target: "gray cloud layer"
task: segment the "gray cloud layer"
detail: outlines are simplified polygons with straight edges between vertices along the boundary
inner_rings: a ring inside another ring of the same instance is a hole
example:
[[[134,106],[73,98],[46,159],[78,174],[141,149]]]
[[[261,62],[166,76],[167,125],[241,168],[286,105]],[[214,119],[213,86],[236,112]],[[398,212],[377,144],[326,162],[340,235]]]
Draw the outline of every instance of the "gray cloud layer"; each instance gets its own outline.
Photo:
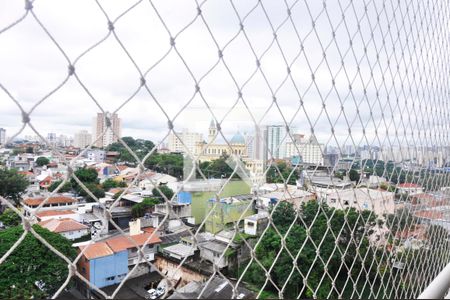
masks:
[[[443,134],[448,125],[448,115],[445,109],[448,82],[444,82],[442,62],[448,63],[448,49],[442,50],[442,38],[448,37],[448,28],[440,15],[431,15],[429,6],[421,1],[381,4],[368,3],[366,12],[362,1],[328,1],[325,9],[321,1],[287,1],[293,18],[289,19],[285,3],[275,1],[221,1],[205,1],[200,4],[203,19],[198,15],[195,1],[142,1],[121,17],[136,1],[100,1],[111,21],[121,16],[114,24],[115,33],[142,72],[148,71],[146,82],[151,94],[143,88],[119,112],[124,127],[123,134],[159,140],[167,133],[167,120],[152,96],[156,99],[171,119],[191,100],[174,122],[176,130],[184,128],[205,132],[212,116],[206,109],[205,101],[222,124],[225,133],[231,135],[237,130],[251,131],[254,125],[247,109],[240,99],[230,114],[226,114],[238,101],[238,89],[259,124],[283,123],[283,119],[271,96],[274,92],[282,115],[301,131],[308,134],[312,126],[321,142],[333,141],[333,134],[341,141],[348,141],[349,126],[357,143],[374,142],[377,134],[383,143],[388,137],[412,138],[422,134],[437,142],[436,132]],[[28,110],[66,78],[68,62],[32,16],[28,15],[20,24],[0,34],[0,82]],[[75,66],[77,76],[104,109],[114,111],[139,88],[140,74],[111,33],[107,39],[78,60]],[[33,11],[55,39],[72,62],[87,49],[108,35],[107,19],[95,1],[51,1],[35,0]],[[36,108],[32,115],[32,122],[44,135],[48,132],[72,134],[79,129],[91,129],[92,118],[100,109],[72,76],[63,87]],[[20,111],[4,92],[0,92],[0,127],[6,127],[10,136],[21,127]],[[18,19],[25,12],[21,1],[1,1],[0,6],[0,29]],[[168,28],[175,41],[176,49],[171,47],[169,34],[164,26]],[[195,94],[195,83],[192,76],[199,82],[201,94]],[[223,60],[219,60],[216,42],[223,53]],[[245,32],[240,31],[239,18],[243,21]],[[260,60],[261,69],[257,68],[255,54]],[[414,16],[422,19],[423,25],[414,20]],[[278,34],[275,41],[271,24]]]

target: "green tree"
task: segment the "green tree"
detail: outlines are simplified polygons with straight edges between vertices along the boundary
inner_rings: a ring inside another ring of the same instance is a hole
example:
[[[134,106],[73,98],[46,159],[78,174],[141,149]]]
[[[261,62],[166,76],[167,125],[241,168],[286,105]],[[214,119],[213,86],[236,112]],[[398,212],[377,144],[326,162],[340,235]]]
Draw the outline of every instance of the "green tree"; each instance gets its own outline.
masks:
[[[18,204],[21,198],[21,194],[25,192],[25,191],[29,185],[29,183],[25,176],[18,174],[16,170],[13,169],[9,170],[4,169],[0,169],[0,196],[4,197],[13,201]]]
[[[0,220],[4,225],[8,227],[15,226],[19,225],[21,222],[21,217],[17,214],[11,209],[7,208],[1,215],[0,213]]]
[[[264,235],[255,250],[257,258],[267,271],[278,256],[277,261],[271,273],[271,278],[278,287],[286,284],[283,297],[290,298],[298,297],[303,298],[337,298],[338,294],[332,287],[334,282],[327,276],[323,277],[325,270],[333,278],[337,278],[337,282],[344,283],[350,275],[356,285],[363,285],[365,278],[361,278],[360,274],[363,273],[376,283],[376,269],[370,263],[375,253],[370,249],[367,237],[376,223],[375,217],[368,211],[359,212],[354,209],[336,210],[316,201],[310,201],[301,205],[298,219],[294,221],[295,211],[291,204],[287,203],[277,207],[273,213],[273,222],[285,239],[286,246],[282,248],[282,238],[273,228],[269,228]],[[254,261],[249,267],[249,271],[244,275],[244,279],[249,282],[257,288],[261,288],[266,280],[265,271]],[[309,274],[306,280],[307,286],[304,286],[303,279],[297,271],[290,274],[295,264],[303,274]],[[352,267],[350,274],[341,267],[342,263]],[[275,288],[269,282],[265,290],[276,292]],[[317,287],[317,291],[307,287]],[[320,245],[320,252],[316,249]],[[321,259],[316,259],[319,254]],[[321,262],[327,262],[326,266]],[[296,258],[295,262],[292,257]]]
[[[273,211],[272,219],[277,229],[284,233],[294,221],[296,216],[296,213],[292,205],[288,202],[283,201],[279,203],[274,212]]]
[[[178,153],[173,153],[161,154],[157,153],[150,156],[144,163],[146,167],[152,170],[170,175],[178,178],[182,178],[183,174],[183,170],[184,160],[183,155]]]
[[[160,189],[161,193],[156,189],[157,188],[153,188],[152,193],[155,197],[162,199],[162,201],[164,201],[163,196],[162,197],[161,192],[168,200],[169,200],[173,197],[174,193],[172,189],[165,185],[161,185],[157,187]]]
[[[355,181],[357,184],[360,180],[360,174],[355,169],[351,169],[349,172],[349,178],[351,181]]]
[[[23,241],[15,250],[0,266],[0,298],[5,299],[44,298],[49,298],[56,292],[66,279],[68,274],[67,263],[51,251],[37,239],[32,234],[28,233]],[[33,225],[34,230],[55,248],[71,260],[76,257],[76,251],[72,246],[70,241],[58,234],[49,231],[37,225]],[[0,232],[0,257],[4,255],[19,238],[23,232],[22,227],[16,226]],[[42,291],[36,286],[35,282],[40,282],[43,287]]]
[[[139,159],[141,159],[156,146],[154,144],[152,141],[140,139],[135,139],[132,137],[123,137],[122,139],[133,152],[137,155]],[[115,151],[119,153],[118,161],[129,163],[136,163],[136,159],[134,157],[125,147],[122,143],[117,142],[110,145],[105,149],[108,151]]]
[[[266,178],[268,183],[284,183],[286,180],[287,184],[296,184],[296,181],[299,177],[299,169],[297,168],[294,169],[283,161],[277,161],[272,163],[272,164],[267,172]]]
[[[106,191],[110,190],[110,189],[118,187],[118,182],[110,178],[109,178],[103,182],[102,185],[103,189]]]
[[[50,162],[50,160],[48,158],[44,157],[38,157],[36,160],[37,167],[38,166],[40,167],[48,165]]]
[[[155,205],[161,203],[161,199],[151,198],[144,198],[144,200],[140,203],[133,205],[132,208],[131,213],[133,218],[137,218],[142,217],[148,212],[152,212],[151,211]]]
[[[58,191],[58,192],[63,193],[70,192],[72,189],[72,185],[70,181],[67,181]],[[48,187],[48,191],[51,192],[52,192],[61,184],[62,180],[59,180],[54,182]]]
[[[90,182],[83,183],[86,187],[97,199],[105,197],[105,191],[98,185],[94,183]],[[96,200],[90,196],[85,189],[81,188],[81,186],[78,186],[76,190],[79,195],[86,198],[86,201],[90,202],[94,202]]]
[[[77,177],[81,182],[86,183],[98,183],[98,174],[96,170],[92,168],[82,168],[75,171],[76,178]],[[72,177],[72,185],[77,185],[77,183]]]

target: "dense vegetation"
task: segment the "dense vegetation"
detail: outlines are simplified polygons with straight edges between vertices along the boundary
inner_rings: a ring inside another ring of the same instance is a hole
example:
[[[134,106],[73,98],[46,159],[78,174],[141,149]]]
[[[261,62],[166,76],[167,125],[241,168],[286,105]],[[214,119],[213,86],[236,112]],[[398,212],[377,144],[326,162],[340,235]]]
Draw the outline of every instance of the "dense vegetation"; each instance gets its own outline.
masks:
[[[266,232],[256,250],[256,256],[267,271],[276,260],[275,265],[270,274],[272,281],[280,288],[285,285],[284,298],[308,298],[317,297],[321,299],[329,297],[337,298],[338,294],[331,288],[333,283],[331,278],[336,278],[337,282],[344,283],[349,275],[346,268],[341,268],[342,263],[352,267],[350,275],[357,285],[361,284],[357,279],[360,272],[375,279],[375,272],[369,265],[374,254],[371,250],[367,237],[371,227],[375,225],[375,218],[368,212],[358,212],[352,209],[346,211],[332,209],[315,201],[311,201],[302,205],[299,215],[303,221],[296,217],[296,212],[291,203],[281,202],[273,214],[273,221],[275,228],[272,227]],[[258,263],[252,262],[243,279],[257,288],[261,288],[266,280],[265,271]],[[276,294],[276,289],[270,281],[265,290]],[[281,234],[285,235],[286,247],[282,247],[282,239],[275,229]],[[304,281],[299,271],[303,274],[309,273],[308,279]],[[320,245],[320,252],[316,251],[317,245]],[[321,259],[315,259],[319,252]],[[317,286],[317,290],[310,289]],[[276,258],[281,250],[280,257]],[[298,269],[292,266],[298,265]],[[288,231],[292,223],[292,228]]]
[[[8,208],[1,214],[0,215],[0,222],[1,222],[7,227],[16,226],[20,224],[21,222],[21,217],[11,209],[9,208]]]
[[[74,173],[77,177],[95,197],[100,198],[105,197],[105,191],[103,186],[99,184],[98,174],[96,170],[91,168],[82,168],[75,171]],[[91,202],[95,201],[78,183],[73,177],[72,179],[64,184],[64,185],[57,191],[61,193],[73,191],[81,196],[86,197],[87,202]],[[55,190],[61,183],[63,181],[57,181],[52,183],[48,189],[51,192]],[[117,186],[121,184],[118,182]]]
[[[68,270],[67,263],[51,251],[36,238],[32,234],[28,233],[23,241],[13,252],[0,266],[0,299],[49,298],[56,292],[66,279],[68,274]],[[37,225],[33,225],[34,230],[59,251],[71,260],[75,259],[76,253],[75,248],[72,247],[70,241],[58,234],[53,233]],[[23,232],[22,228],[18,226],[12,227],[0,232],[0,257],[4,255],[19,238]]]
[[[285,181],[289,184],[296,184],[296,181],[299,177],[300,173],[300,168],[294,168],[290,166],[284,161],[276,161],[272,163],[267,172],[266,179],[268,183],[284,183]]]

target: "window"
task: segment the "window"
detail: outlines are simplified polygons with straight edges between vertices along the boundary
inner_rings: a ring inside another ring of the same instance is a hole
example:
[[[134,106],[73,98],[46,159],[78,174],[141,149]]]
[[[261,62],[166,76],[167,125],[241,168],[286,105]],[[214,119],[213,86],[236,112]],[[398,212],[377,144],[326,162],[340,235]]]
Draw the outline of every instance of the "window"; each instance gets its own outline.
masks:
[[[82,273],[85,274],[86,272],[86,268],[84,267],[82,267]]]
[[[107,277],[106,279],[107,281],[111,281],[115,279],[115,276],[110,276],[112,277]]]

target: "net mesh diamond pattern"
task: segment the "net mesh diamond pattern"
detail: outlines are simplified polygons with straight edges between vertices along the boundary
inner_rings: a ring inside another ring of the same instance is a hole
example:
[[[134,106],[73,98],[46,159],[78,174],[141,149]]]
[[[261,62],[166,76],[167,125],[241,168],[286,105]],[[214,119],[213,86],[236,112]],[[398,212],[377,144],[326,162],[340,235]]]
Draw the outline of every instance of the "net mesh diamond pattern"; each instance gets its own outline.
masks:
[[[195,176],[206,182],[210,176],[200,165],[202,153],[193,153],[181,136],[182,121],[190,108],[196,107],[205,121],[214,120],[218,139],[234,154],[235,144],[229,137],[236,111],[240,120],[255,128],[277,123],[280,134],[278,145],[269,145],[269,133],[256,135],[267,155],[260,177],[275,184],[282,200],[266,203],[267,197],[258,184],[252,187],[252,201],[243,206],[226,230],[232,233],[211,264],[211,273],[203,276],[195,297],[209,297],[216,280],[227,282],[233,298],[241,298],[242,288],[249,290],[258,298],[416,298],[449,262],[448,166],[449,148],[449,30],[450,9],[447,1],[367,1],[336,0],[274,1],[186,1],[180,6],[162,1],[125,2],[113,9],[108,1],[92,1],[94,13],[80,16],[79,22],[104,24],[103,34],[83,49],[62,42],[46,19],[49,14],[39,0],[27,0],[15,19],[0,28],[0,46],[9,47],[1,38],[22,34],[19,27],[26,23],[41,34],[37,38],[47,40],[52,54],[60,58],[61,81],[45,87],[45,95],[33,95],[34,105],[25,109],[22,90],[9,86],[8,69],[0,75],[1,103],[13,103],[21,116],[21,126],[8,140],[12,141],[27,128],[32,130],[67,169],[67,176],[30,216],[1,196],[1,202],[21,217],[24,233],[0,259],[2,265],[30,233],[67,263],[69,272],[64,283],[49,296],[56,298],[76,279],[104,298],[114,298],[139,269],[137,263],[110,294],[82,275],[76,265],[94,242],[83,248],[74,260],[68,258],[37,233],[31,225],[37,212],[69,181],[74,181],[100,206],[100,200],[76,175],[76,161],[110,130],[135,161],[138,174],[104,212],[110,226],[137,248],[139,260],[168,281],[164,297],[183,294],[183,288],[173,276],[191,262],[187,256],[175,262],[175,271],[168,273],[146,258],[144,250],[153,237],[163,232],[163,225],[171,220],[180,221],[193,250],[224,214],[221,200],[228,185],[247,174],[238,160],[229,176],[222,177],[203,219],[194,227],[185,224],[174,208],[178,192],[182,192]],[[91,56],[100,49],[117,52],[126,65],[126,73],[135,84],[128,84],[114,113],[141,106],[138,97],[144,97],[158,115],[158,122],[165,123],[161,140],[146,154],[136,153],[106,119],[108,127],[76,157],[69,159],[52,143],[46,139],[34,116],[39,117],[39,109],[56,98],[67,85],[76,85],[89,100],[92,115],[109,110],[108,99],[98,91],[85,71]],[[144,179],[149,180],[163,196],[166,212],[152,234],[141,247],[112,217],[113,210],[127,193]],[[170,200],[148,174],[148,163],[172,134],[181,141],[185,158],[195,162]],[[292,155],[305,158],[305,145],[298,142],[294,127],[320,143],[321,163],[309,165],[281,162],[279,154],[289,143]],[[124,28],[146,33],[157,51],[146,56],[136,53]],[[246,219],[265,205],[269,207],[257,235],[251,236],[242,230]],[[161,81],[168,82],[175,100],[169,101],[158,88]],[[324,157],[336,159],[326,170],[331,176],[322,179]],[[223,268],[222,262],[236,256],[239,266]],[[180,87],[170,85],[175,74],[180,76]],[[216,141],[208,139],[203,150],[208,151]],[[151,19],[156,28],[149,28],[145,18]],[[241,252],[249,253],[246,260],[238,259]]]

